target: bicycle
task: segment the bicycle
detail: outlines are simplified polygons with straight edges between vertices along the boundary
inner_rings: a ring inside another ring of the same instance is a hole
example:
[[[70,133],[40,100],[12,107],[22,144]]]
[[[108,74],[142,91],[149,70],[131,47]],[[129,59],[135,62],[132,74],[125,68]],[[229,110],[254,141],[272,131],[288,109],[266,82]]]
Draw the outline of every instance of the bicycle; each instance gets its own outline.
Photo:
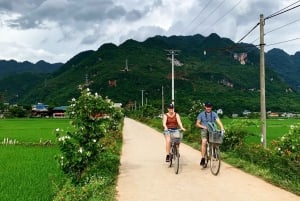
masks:
[[[220,170],[221,164],[221,159],[219,146],[223,143],[223,135],[222,131],[216,129],[216,128],[215,124],[211,123],[209,123],[208,126],[208,134],[206,150],[205,165],[202,167],[206,168],[209,162],[211,173],[216,176],[217,176]]]
[[[181,130],[175,129],[177,130],[169,129],[168,131],[170,135],[171,141],[170,157],[169,167],[173,167],[171,166],[173,165],[175,173],[176,174],[178,174],[179,170],[180,159],[179,146],[179,145],[181,141],[183,136],[182,132],[179,131]]]

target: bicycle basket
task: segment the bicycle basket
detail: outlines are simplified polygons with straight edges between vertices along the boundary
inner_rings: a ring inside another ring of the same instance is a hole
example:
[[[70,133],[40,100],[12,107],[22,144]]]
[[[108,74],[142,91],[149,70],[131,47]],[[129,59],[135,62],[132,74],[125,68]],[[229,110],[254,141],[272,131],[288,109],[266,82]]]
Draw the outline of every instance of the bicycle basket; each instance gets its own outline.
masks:
[[[209,142],[211,143],[222,144],[223,142],[223,136],[221,135],[221,131],[211,131],[213,132],[209,132]]]
[[[171,132],[170,130],[170,134],[171,138],[178,138],[180,139],[184,136],[182,136],[182,132],[181,132],[178,130],[172,130]]]

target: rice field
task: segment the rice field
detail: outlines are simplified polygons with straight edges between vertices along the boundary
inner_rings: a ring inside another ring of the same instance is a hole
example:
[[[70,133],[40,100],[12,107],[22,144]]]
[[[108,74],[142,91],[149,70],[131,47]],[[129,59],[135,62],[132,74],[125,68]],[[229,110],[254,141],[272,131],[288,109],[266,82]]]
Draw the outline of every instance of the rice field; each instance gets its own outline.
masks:
[[[56,162],[54,157],[59,151],[57,146],[53,145],[55,138],[54,130],[59,127],[67,129],[69,126],[69,120],[65,119],[0,119],[0,173],[0,201],[48,201],[52,199],[56,192],[63,183],[64,176]],[[44,142],[51,140],[52,144],[44,145]],[[7,143],[7,138],[9,142],[18,142],[21,144],[13,144]]]
[[[285,134],[290,130],[291,125],[296,125],[300,126],[300,119],[293,119],[295,118],[287,119],[283,119],[275,118],[273,119],[267,119],[266,126],[266,131],[267,143],[277,139],[284,135]],[[257,125],[253,125],[245,127],[245,129],[255,135],[253,136],[252,136],[248,138],[248,142],[259,143],[260,143],[261,137],[261,127],[259,123],[261,121],[258,119],[254,119],[250,121],[258,122],[257,123]],[[233,119],[222,119],[224,126],[228,125],[234,121]],[[240,120],[239,118],[238,121]]]

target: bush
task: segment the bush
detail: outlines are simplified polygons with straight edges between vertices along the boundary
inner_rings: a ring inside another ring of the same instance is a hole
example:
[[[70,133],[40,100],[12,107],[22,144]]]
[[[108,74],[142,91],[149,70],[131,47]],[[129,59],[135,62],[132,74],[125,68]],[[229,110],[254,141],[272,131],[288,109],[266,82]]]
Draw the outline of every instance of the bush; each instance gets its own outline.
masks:
[[[300,161],[300,127],[297,125],[292,125],[290,128],[289,132],[277,140],[272,141],[272,147],[274,147],[274,151],[276,155],[283,157],[288,158],[293,161]]]
[[[223,151],[230,151],[235,149],[238,147],[243,146],[245,145],[245,141],[247,137],[253,135],[244,129],[247,126],[255,124],[256,125],[257,123],[253,121],[249,120],[244,120],[240,121],[233,121],[226,129],[226,133],[223,141],[222,148]]]
[[[73,183],[77,184],[81,182],[84,177],[88,177],[88,170],[100,159],[100,153],[104,151],[106,147],[104,146],[109,146],[110,139],[108,140],[111,136],[117,130],[123,115],[113,107],[113,103],[107,98],[103,98],[96,93],[94,95],[87,89],[81,91],[81,95],[77,100],[73,98],[70,105],[67,110],[68,115],[72,118],[71,124],[73,128],[71,131],[64,132],[58,128],[56,131],[59,147],[62,153],[56,157],[64,173],[70,176]]]

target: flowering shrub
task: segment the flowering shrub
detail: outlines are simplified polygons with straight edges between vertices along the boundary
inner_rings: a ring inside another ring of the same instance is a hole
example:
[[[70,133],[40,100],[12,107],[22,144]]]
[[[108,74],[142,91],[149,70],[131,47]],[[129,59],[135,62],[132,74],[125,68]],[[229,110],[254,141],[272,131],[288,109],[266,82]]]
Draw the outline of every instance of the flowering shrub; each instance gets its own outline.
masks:
[[[281,137],[279,140],[275,141],[272,142],[272,147],[274,147],[274,150],[277,155],[286,157],[292,159],[290,160],[295,160],[300,161],[300,127],[297,125],[291,125],[290,128],[289,132]]]
[[[110,134],[110,131],[116,130],[118,129],[117,125],[122,116],[122,113],[114,108],[112,103],[108,98],[103,98],[96,93],[92,94],[88,88],[81,91],[81,95],[77,101],[74,97],[70,103],[71,103],[67,110],[67,113],[72,120],[71,122],[72,128],[70,131],[64,131],[58,128],[56,129],[56,133],[59,147],[61,152],[57,159],[63,171],[71,177],[73,182],[77,183],[81,181],[85,173],[99,158],[101,151],[103,151],[105,147],[102,142],[104,137]]]
[[[245,127],[251,125],[257,125],[257,122],[252,120],[244,119],[246,120],[237,121],[233,121],[231,125],[230,125],[226,128],[226,132],[222,146],[222,150],[225,151],[230,151],[235,149],[241,146],[243,146],[245,145],[245,141],[247,137],[253,135],[253,134],[245,130]]]

